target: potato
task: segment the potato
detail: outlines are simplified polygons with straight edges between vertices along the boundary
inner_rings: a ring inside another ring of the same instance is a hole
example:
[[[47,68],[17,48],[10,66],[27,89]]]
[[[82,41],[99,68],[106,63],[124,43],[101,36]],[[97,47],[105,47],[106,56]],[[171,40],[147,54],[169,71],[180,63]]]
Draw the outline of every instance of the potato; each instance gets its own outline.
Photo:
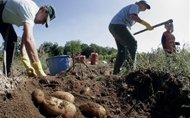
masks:
[[[90,87],[84,87],[80,92],[80,93],[85,95],[89,95],[91,91]]]
[[[57,116],[61,115],[65,118],[70,118],[74,117],[74,116],[76,112],[76,108],[74,104],[64,100],[59,99],[55,97],[51,97],[50,100],[45,100],[42,105],[42,106],[46,112],[49,112],[47,113],[53,116]]]
[[[57,91],[53,93],[52,92],[51,96],[56,97],[60,99],[65,100],[72,103],[74,102],[75,98],[71,93],[62,91]]]
[[[80,112],[81,110],[82,114],[87,114],[89,118],[90,117],[93,117],[102,118],[106,117],[106,111],[104,107],[96,103],[92,102],[88,102],[88,103],[83,104],[79,106]]]
[[[33,91],[32,94],[32,99],[33,99],[35,103],[39,104],[43,102],[45,100],[44,93],[42,90],[38,89],[37,89]]]

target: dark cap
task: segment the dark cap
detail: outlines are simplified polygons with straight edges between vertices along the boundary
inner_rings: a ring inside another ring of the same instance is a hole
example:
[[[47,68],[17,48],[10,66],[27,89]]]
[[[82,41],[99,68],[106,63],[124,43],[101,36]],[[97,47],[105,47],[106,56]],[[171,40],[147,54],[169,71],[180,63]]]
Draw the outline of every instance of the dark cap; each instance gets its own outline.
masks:
[[[43,7],[47,8],[48,12],[48,15],[47,20],[45,26],[48,27],[50,21],[54,19],[55,17],[55,11],[54,7],[50,6],[45,6]]]
[[[149,4],[144,0],[142,0],[137,3],[145,4],[147,9],[150,9],[151,8]]]

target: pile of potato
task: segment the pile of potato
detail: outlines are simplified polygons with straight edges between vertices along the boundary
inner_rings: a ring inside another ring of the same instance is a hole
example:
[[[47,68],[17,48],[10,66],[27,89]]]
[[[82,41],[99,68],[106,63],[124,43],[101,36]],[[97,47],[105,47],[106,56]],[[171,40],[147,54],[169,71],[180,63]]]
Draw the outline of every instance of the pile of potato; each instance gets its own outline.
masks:
[[[73,118],[76,112],[76,108],[74,104],[73,103],[75,98],[74,97],[71,93],[66,92],[62,91],[57,91],[53,93],[48,97],[45,97],[44,92],[39,89],[37,89],[32,92],[32,97],[34,102],[39,105],[50,115],[54,116],[58,116],[62,115],[65,118]]]
[[[74,104],[75,97],[70,93],[69,92],[59,91],[54,92],[49,96],[45,96],[43,91],[39,89],[37,89],[32,92],[32,98],[34,102],[38,105],[50,115],[55,116],[62,116],[65,118],[74,118],[76,114],[77,110],[76,111],[76,107]],[[92,117],[101,118],[105,118],[106,116],[106,111],[104,107],[96,103],[92,102],[86,102],[88,103],[84,103],[80,105],[79,104],[79,108],[82,114],[85,115]]]

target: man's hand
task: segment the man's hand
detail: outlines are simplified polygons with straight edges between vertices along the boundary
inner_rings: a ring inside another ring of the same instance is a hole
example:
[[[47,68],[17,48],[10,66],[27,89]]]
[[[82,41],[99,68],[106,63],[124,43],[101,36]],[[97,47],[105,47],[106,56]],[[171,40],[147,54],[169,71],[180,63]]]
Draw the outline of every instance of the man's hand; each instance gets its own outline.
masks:
[[[36,71],[32,68],[28,68],[26,71],[28,76],[31,77],[36,77],[38,75],[34,72]]]
[[[38,75],[36,74],[34,68],[32,67],[29,59],[28,56],[25,56],[21,57],[22,62],[26,69],[26,72],[29,77],[34,77]]]
[[[150,24],[142,20],[140,23],[145,26],[148,30],[152,30],[153,28]]]
[[[38,77],[39,76],[43,77],[47,76],[44,72],[42,68],[41,62],[39,60],[38,62],[34,62],[32,65],[35,70],[35,71]]]
[[[30,61],[28,57],[29,56],[23,56],[21,59],[26,69],[26,72],[29,77],[42,76],[47,76],[44,72],[42,68],[40,60],[39,62],[35,62],[31,65]]]

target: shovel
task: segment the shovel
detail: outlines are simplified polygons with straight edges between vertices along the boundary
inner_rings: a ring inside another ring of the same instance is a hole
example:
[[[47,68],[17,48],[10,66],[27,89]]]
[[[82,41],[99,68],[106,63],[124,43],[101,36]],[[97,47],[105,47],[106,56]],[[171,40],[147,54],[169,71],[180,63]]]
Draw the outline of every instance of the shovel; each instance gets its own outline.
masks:
[[[151,27],[155,28],[168,23],[173,23],[173,21],[174,20],[170,19],[166,21],[153,26]],[[137,32],[132,35],[136,35],[143,32],[147,31],[149,29],[144,29],[142,30]]]

